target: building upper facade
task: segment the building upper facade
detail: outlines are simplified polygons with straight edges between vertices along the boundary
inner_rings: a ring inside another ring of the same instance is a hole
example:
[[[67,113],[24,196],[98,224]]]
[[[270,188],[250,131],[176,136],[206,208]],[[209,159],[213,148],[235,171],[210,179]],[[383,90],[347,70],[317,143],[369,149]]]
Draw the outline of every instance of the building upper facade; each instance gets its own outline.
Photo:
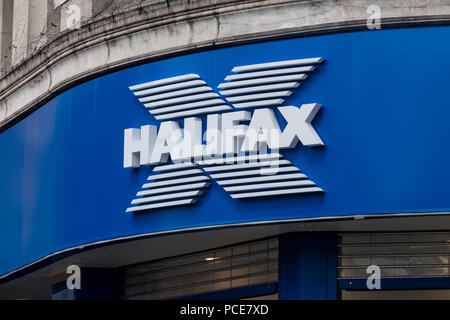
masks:
[[[0,282],[45,259],[103,244],[139,238],[224,228],[299,223],[317,222],[328,223],[328,230],[337,231],[341,221],[374,220],[383,217],[428,216],[423,230],[448,229],[447,225],[429,217],[449,213],[450,151],[445,147],[450,137],[448,74],[450,5],[448,1],[328,1],[202,1],[58,1],[1,1],[2,31],[1,45],[3,74],[0,80],[0,212],[2,216],[0,254],[9,257],[0,262]],[[222,147],[201,139],[205,129],[219,129]],[[169,146],[172,133],[183,150],[180,158]],[[271,128],[280,139],[278,144],[263,135]],[[279,166],[275,172],[262,170],[270,161]],[[266,144],[272,152],[264,154],[255,147]],[[254,141],[240,148],[236,140]],[[381,231],[374,222],[370,230]],[[237,130],[229,135],[224,129]],[[217,155],[219,163],[210,160]],[[174,251],[161,254],[175,255]]]
[[[87,79],[128,66],[184,53],[255,41],[350,30],[368,30],[368,20],[379,19],[382,28],[421,25],[446,24],[450,21],[450,2],[445,0],[429,0],[379,1],[323,0],[305,0],[301,1],[283,0],[127,0],[0,0],[1,31],[0,130],[6,129],[33,111],[60,92]]]

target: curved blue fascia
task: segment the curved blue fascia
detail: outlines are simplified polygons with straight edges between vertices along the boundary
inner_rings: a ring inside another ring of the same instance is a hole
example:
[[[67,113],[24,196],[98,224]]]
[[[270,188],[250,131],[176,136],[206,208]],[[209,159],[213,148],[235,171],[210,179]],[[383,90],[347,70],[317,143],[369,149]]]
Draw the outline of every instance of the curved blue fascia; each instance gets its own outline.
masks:
[[[77,86],[59,95],[22,121],[0,135],[0,274],[4,274],[60,250],[98,241],[161,231],[244,222],[367,214],[450,211],[450,41],[450,26],[342,33],[275,41],[224,48],[181,56],[134,67],[100,77]],[[282,153],[296,165],[326,192],[318,194],[249,200],[234,200],[214,182],[196,205],[132,214],[125,211],[153,168],[123,169],[124,129],[157,123],[127,87],[140,83],[195,72],[214,89],[235,66],[310,57],[324,57],[325,61],[284,104],[299,106],[306,103],[318,103],[323,106],[312,123],[325,144],[323,148],[300,147]]]

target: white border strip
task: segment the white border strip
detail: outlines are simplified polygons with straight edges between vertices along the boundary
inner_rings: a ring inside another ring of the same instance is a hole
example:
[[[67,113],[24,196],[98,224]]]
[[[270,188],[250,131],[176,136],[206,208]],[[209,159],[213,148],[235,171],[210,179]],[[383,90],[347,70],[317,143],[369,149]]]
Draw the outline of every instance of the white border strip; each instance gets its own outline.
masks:
[[[321,63],[324,59],[320,57],[315,58],[302,59],[282,61],[278,62],[274,62],[258,64],[249,65],[236,67],[231,70],[236,73],[260,70],[269,69],[287,67],[304,65]]]

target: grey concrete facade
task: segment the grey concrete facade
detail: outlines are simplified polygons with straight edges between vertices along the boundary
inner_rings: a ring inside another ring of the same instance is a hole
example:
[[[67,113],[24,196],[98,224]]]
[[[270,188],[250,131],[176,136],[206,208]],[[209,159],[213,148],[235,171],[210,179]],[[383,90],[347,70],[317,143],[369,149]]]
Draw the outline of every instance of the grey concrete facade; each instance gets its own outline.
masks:
[[[46,41],[35,50],[27,50],[19,55],[22,60],[12,59],[12,67],[0,78],[0,130],[5,129],[69,86],[94,76],[133,64],[187,52],[246,42],[282,37],[351,30],[367,30],[367,20],[370,16],[367,10],[370,5],[379,5],[381,16],[381,28],[404,26],[443,24],[450,24],[450,0],[408,0],[398,1],[384,0],[380,1],[328,0],[304,0],[300,1],[284,0],[210,0],[128,1],[125,10],[120,5],[124,1],[116,0],[94,1],[89,4],[84,0],[70,0],[55,10],[49,0],[46,20],[47,29],[60,30],[46,33]],[[66,23],[67,7],[77,3],[83,7],[81,28],[73,30],[65,28]],[[7,41],[2,38],[2,54]],[[108,10],[102,10],[102,6],[109,3]],[[10,10],[3,5],[3,11]],[[42,21],[34,31],[42,26]],[[2,29],[6,28],[3,20]]]

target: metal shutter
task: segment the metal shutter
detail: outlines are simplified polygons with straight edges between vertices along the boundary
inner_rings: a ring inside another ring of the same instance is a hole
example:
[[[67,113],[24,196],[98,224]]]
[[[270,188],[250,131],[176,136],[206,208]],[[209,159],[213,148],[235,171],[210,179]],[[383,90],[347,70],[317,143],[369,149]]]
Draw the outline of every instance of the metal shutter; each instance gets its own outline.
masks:
[[[278,281],[278,238],[266,240],[239,245],[173,258],[150,262],[124,268],[121,279],[122,299],[167,299],[190,296],[198,294],[244,286]]]
[[[354,278],[367,278],[366,268],[370,265],[378,265],[381,269],[382,278],[416,277],[444,277],[449,276],[449,246],[450,232],[415,232],[413,233],[375,233],[343,234],[339,235],[339,275],[340,279]]]

